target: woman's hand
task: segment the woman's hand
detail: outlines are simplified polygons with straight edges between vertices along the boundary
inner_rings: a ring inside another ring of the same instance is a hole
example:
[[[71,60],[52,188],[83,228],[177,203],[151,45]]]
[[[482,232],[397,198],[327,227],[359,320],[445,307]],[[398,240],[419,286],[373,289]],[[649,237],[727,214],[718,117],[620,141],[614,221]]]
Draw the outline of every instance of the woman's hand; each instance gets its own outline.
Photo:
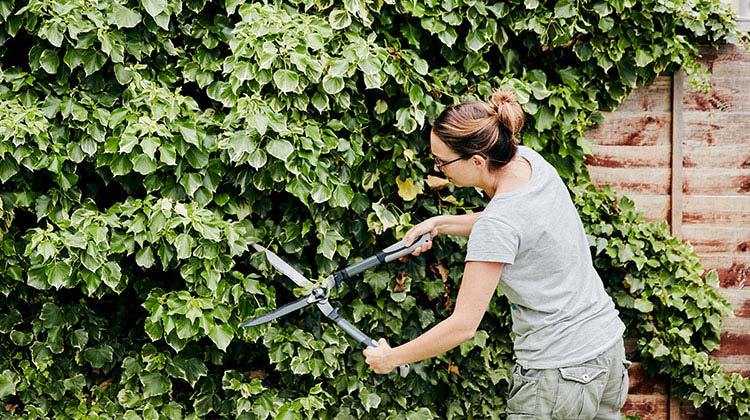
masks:
[[[432,246],[432,242],[438,234],[437,220],[438,216],[435,216],[420,223],[411,228],[404,236],[405,245],[409,246],[417,239],[426,233],[430,233],[430,240],[423,245],[417,248],[413,251],[412,255],[417,256],[424,252],[428,251]]]
[[[374,372],[378,374],[385,374],[390,372],[398,366],[390,361],[390,356],[392,352],[392,348],[388,345],[387,340],[380,338],[378,347],[369,347],[363,351],[367,363]]]

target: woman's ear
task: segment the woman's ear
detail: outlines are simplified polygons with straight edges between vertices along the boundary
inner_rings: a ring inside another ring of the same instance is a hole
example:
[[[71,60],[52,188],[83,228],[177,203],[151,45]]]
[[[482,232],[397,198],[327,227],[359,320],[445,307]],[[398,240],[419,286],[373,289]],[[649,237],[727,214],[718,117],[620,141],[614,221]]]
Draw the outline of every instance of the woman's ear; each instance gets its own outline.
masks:
[[[471,157],[472,164],[473,163],[476,167],[480,167],[487,164],[487,160],[485,157],[478,154],[476,154]]]

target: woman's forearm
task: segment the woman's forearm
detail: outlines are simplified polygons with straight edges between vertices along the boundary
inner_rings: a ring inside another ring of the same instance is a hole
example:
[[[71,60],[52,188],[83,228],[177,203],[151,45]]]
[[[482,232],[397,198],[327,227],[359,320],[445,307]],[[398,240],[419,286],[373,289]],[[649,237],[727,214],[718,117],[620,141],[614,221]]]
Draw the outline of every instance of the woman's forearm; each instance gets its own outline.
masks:
[[[435,224],[437,229],[440,234],[463,236],[469,236],[474,223],[481,213],[482,212],[473,213],[458,215],[441,215],[435,217]]]
[[[407,245],[411,244],[420,236],[424,234],[429,233],[434,237],[442,234],[446,235],[469,236],[474,223],[481,213],[481,212],[459,215],[441,215],[432,217],[414,226],[405,234],[404,239]],[[433,243],[429,242],[420,248],[416,249],[413,254],[415,256],[430,249]]]
[[[465,268],[463,279],[456,300],[456,304],[453,314],[412,341],[392,349],[391,357],[396,366],[411,363],[439,355],[457,346],[473,337],[497,287],[504,265],[499,263],[483,262],[468,262]]]
[[[391,354],[392,362],[396,365],[402,365],[412,363],[440,355],[468,340],[475,334],[476,328],[467,327],[462,326],[450,316],[417,338],[400,346],[393,348]]]
[[[386,373],[401,365],[412,363],[439,355],[457,346],[473,337],[496,290],[504,265],[500,263],[471,261],[466,264],[463,279],[456,298],[455,308],[452,315],[415,339],[395,348],[390,348],[385,340],[381,342],[385,345],[366,349],[364,353],[368,364],[376,373]]]

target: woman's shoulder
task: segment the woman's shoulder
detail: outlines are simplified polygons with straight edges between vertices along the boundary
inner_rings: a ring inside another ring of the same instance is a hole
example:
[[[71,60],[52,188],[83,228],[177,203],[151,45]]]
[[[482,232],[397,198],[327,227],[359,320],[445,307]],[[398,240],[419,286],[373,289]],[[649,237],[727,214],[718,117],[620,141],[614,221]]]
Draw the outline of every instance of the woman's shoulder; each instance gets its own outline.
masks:
[[[532,157],[536,159],[542,159],[543,161],[543,157],[536,151],[530,147],[523,145],[519,145],[517,151],[518,155],[524,157]]]
[[[546,169],[552,168],[552,166],[540,153],[533,149],[527,146],[519,145],[517,150],[518,155],[524,158],[531,164],[533,168],[537,170]]]

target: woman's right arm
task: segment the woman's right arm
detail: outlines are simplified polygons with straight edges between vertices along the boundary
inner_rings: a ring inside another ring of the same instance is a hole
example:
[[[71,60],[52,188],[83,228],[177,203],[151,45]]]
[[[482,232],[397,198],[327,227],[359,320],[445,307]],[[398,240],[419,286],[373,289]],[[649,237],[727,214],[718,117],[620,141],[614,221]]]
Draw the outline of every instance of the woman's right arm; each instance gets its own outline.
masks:
[[[482,211],[478,212],[460,215],[445,215],[435,216],[437,228],[439,234],[462,236],[469,236],[474,223]]]
[[[432,217],[412,227],[406,234],[404,239],[407,246],[414,242],[417,238],[426,233],[431,233],[431,239],[440,234],[463,236],[469,236],[474,223],[481,212],[459,215],[441,215]],[[417,255],[428,250],[432,247],[432,241],[430,241],[414,251],[413,255]]]

